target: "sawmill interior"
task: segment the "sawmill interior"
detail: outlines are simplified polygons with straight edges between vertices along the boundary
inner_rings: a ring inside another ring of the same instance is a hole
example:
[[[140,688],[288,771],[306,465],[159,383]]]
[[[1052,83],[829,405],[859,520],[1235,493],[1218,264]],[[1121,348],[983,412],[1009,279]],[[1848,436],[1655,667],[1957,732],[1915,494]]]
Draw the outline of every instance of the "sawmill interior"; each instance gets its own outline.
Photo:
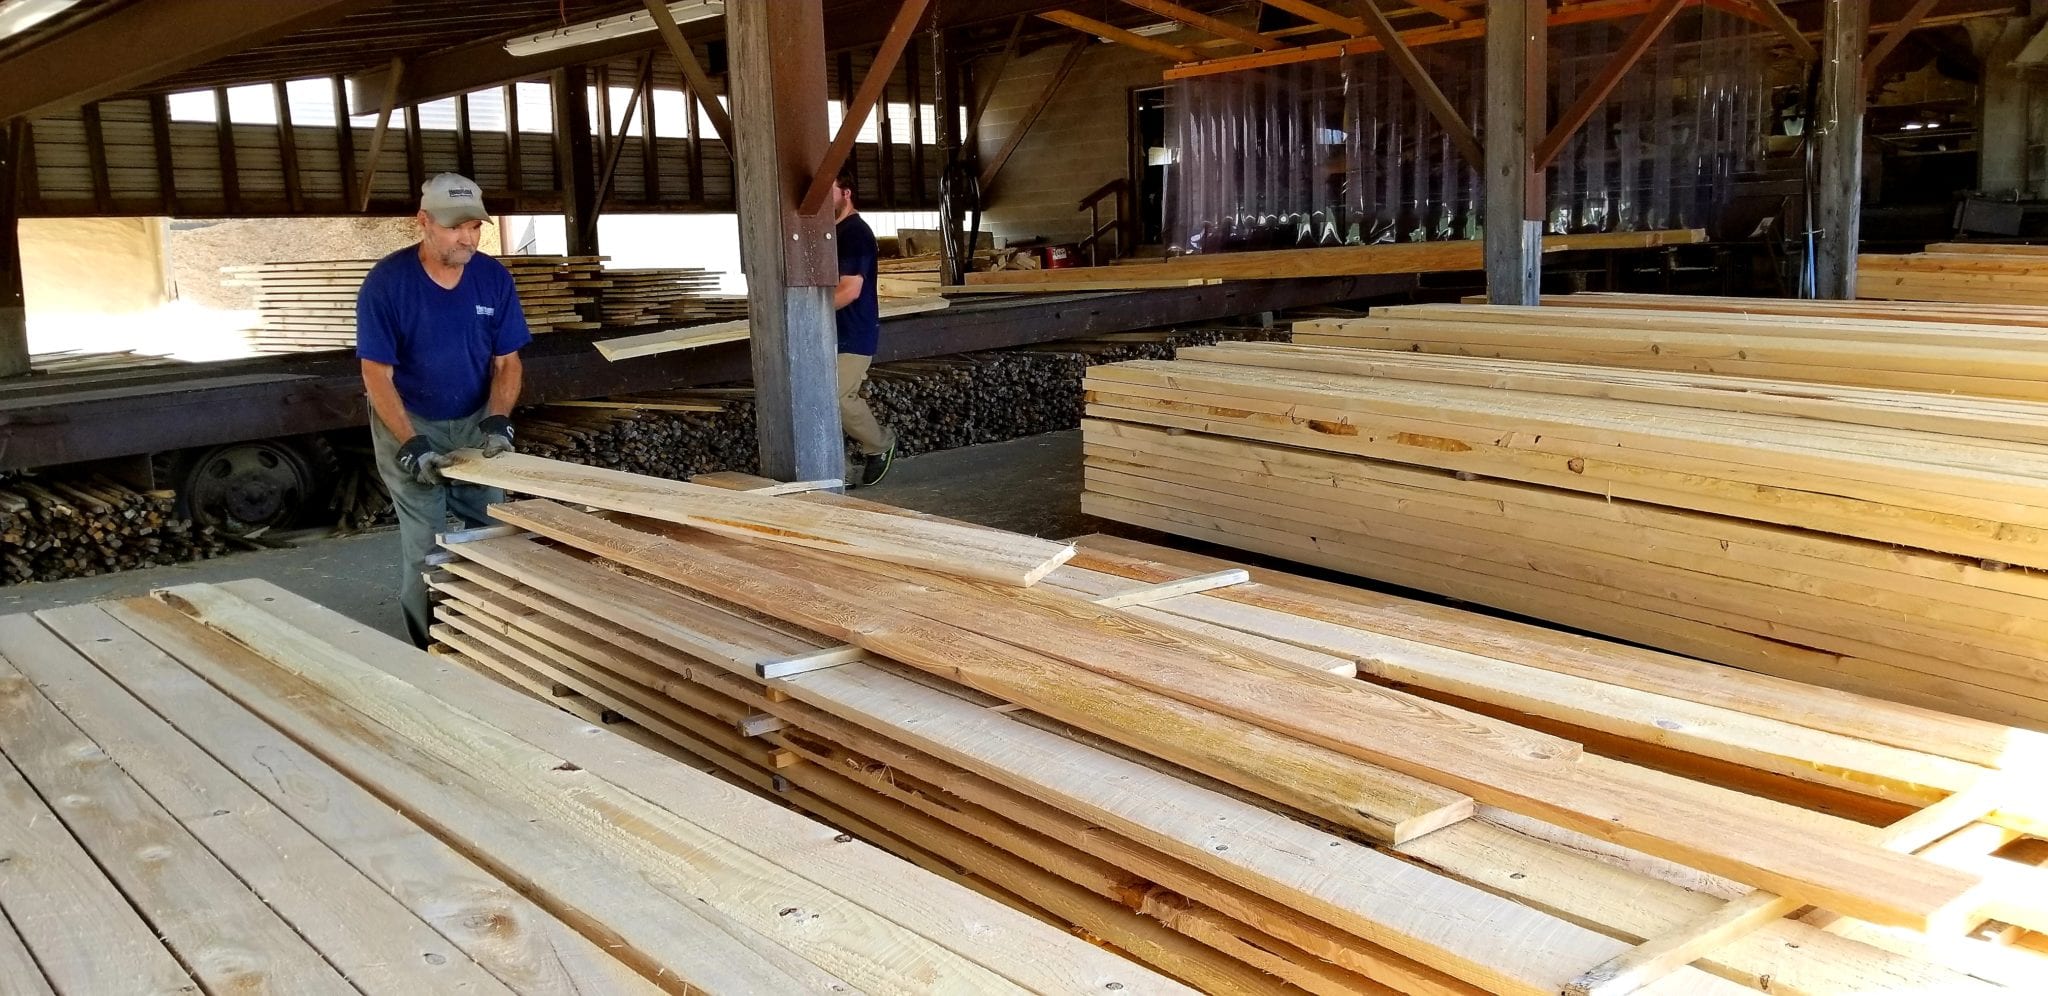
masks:
[[[2048,981],[2048,1],[2013,0],[0,0],[0,996],[839,993],[2019,996]]]

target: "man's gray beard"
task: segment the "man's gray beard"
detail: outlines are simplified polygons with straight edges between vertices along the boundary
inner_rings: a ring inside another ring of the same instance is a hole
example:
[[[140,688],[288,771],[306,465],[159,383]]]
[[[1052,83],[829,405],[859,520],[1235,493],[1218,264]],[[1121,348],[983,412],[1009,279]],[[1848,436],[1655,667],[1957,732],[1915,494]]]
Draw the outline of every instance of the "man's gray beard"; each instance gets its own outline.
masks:
[[[477,250],[458,249],[442,255],[441,260],[444,266],[452,268],[462,267],[475,256]]]

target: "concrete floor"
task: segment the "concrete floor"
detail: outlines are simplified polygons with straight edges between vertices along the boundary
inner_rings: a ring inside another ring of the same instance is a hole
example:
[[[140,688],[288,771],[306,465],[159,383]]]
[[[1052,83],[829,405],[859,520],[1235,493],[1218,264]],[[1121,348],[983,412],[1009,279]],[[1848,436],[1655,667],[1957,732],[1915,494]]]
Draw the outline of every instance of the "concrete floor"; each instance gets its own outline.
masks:
[[[1072,431],[934,453],[900,460],[881,484],[858,493],[864,498],[1020,532],[1056,538],[1099,530],[1104,524],[1080,513],[1081,461],[1079,432]],[[304,541],[297,548],[239,553],[218,559],[90,578],[0,587],[0,613],[24,612],[89,601],[138,596],[163,586],[263,578],[400,639],[406,637],[396,604],[395,530],[384,530],[352,537]]]

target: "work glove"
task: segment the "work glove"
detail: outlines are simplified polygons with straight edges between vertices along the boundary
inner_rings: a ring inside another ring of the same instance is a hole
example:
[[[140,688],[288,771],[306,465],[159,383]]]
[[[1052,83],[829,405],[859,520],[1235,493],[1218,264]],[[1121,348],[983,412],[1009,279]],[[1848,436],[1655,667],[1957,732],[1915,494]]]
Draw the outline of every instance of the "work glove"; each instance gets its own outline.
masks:
[[[514,431],[510,417],[502,415],[489,415],[478,424],[486,439],[481,448],[482,455],[487,458],[495,457],[501,454],[514,451],[513,440]]]
[[[421,485],[435,486],[445,482],[440,470],[453,463],[452,457],[438,452],[424,435],[414,435],[402,446],[397,455],[396,462],[403,473]]]

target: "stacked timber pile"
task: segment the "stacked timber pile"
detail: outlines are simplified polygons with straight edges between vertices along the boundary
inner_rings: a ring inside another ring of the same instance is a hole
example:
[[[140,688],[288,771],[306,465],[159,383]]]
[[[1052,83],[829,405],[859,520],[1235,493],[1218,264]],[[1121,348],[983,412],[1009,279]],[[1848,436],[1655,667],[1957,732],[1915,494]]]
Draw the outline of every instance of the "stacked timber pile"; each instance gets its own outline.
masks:
[[[1856,297],[1988,305],[2042,305],[2048,301],[2048,247],[1961,243],[1929,245],[1927,252],[1911,254],[1863,254],[1857,259]]]
[[[8,870],[0,886],[0,987],[11,993],[535,994],[814,993],[1188,994],[1183,986],[709,774],[654,737],[624,738],[504,687],[263,582],[181,586],[150,597],[0,617],[0,846]]]
[[[1552,327],[1563,309],[1471,309],[1470,322],[1448,320],[1442,308],[1392,308],[1361,321],[1301,323],[1297,340],[1371,343],[1380,349],[1245,345],[1186,351],[1180,361],[1099,367],[1090,372],[1085,510],[1112,519],[1329,567],[1763,672],[2003,722],[2048,728],[2048,674],[2040,666],[2048,610],[2048,407],[2041,384],[2048,348],[2013,329],[1852,322],[1810,327],[1784,318],[1747,320],[1719,336],[1689,329],[1729,317],[1601,312],[1638,329]],[[1943,392],[2002,392],[2029,401]]]
[[[176,513],[176,495],[167,491],[138,491],[99,475],[70,480],[14,478],[0,483],[0,584],[59,580],[214,557],[225,551],[225,542],[209,528],[197,528]]]
[[[350,348],[354,346],[356,297],[362,282],[377,259],[274,263],[224,267],[228,285],[254,287],[260,322],[247,339],[258,352],[290,352]],[[512,273],[530,329],[537,334],[559,329],[594,329],[600,325],[586,320],[578,309],[597,300],[595,294],[607,285],[603,277],[603,257],[495,256]]]
[[[2004,888],[1986,905],[1983,880],[2039,881],[2013,842],[2044,830],[2039,795],[2003,779],[2039,778],[2044,742],[2034,734],[1160,550],[1094,538],[1031,587],[994,578],[993,562],[1023,567],[1047,552],[1041,540],[990,531],[964,542],[957,525],[822,494],[723,504],[698,488],[501,460],[458,463],[456,476],[554,498],[504,506],[505,528],[448,539],[434,577],[442,652],[554,701],[596,703],[788,803],[1212,992],[1418,993],[1699,992],[1990,994],[2035,984],[2048,968],[2040,898]],[[952,563],[912,560],[958,543]],[[605,518],[573,509],[583,503],[628,513]]]
[[[750,314],[748,298],[742,295],[696,294],[673,303],[669,306],[668,318],[690,324],[744,321]]]
[[[668,323],[692,310],[702,295],[719,287],[720,274],[698,268],[654,268],[650,269],[605,269],[602,274],[604,287],[598,297],[602,325],[609,327],[641,326]]]
[[[2002,325],[2048,328],[2048,306],[2001,305],[1993,306],[1933,302],[1858,300],[1848,301],[1620,293],[1581,293],[1568,295],[1546,295],[1541,303],[1548,307],[1620,309],[1634,311],[1670,311],[1746,315],[1779,315],[1811,319],[1872,319],[1905,322]],[[1486,304],[1484,295],[1465,299],[1467,304]]]

